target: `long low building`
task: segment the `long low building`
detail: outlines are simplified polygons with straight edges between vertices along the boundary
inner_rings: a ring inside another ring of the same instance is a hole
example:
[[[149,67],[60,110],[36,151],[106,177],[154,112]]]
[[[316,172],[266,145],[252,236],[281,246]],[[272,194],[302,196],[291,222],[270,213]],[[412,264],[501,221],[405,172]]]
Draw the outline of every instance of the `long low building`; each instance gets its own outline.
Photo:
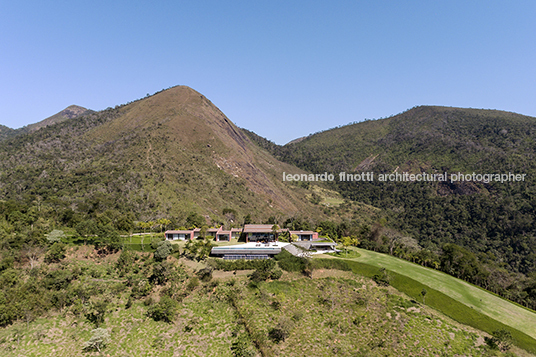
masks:
[[[211,228],[207,229],[205,235],[212,238],[216,241],[229,241],[233,238],[235,239],[239,237],[243,229],[235,228],[230,229],[232,230],[223,230],[223,226],[218,228]],[[165,232],[165,238],[168,240],[190,240],[199,238],[201,233],[201,229],[199,228],[188,230],[169,230]]]
[[[266,243],[250,242],[242,244],[230,246],[213,247],[211,251],[211,255],[225,259],[231,260],[242,259],[266,259],[271,258],[281,252],[281,249],[291,243],[275,242]]]
[[[230,230],[223,230],[223,227],[207,229],[205,234],[207,237],[211,237],[216,241],[229,241],[232,239],[240,237],[241,234],[245,235],[246,242],[268,242],[277,241],[277,236],[284,234],[291,236],[297,241],[312,241],[318,239],[318,232],[310,231],[292,231],[288,229],[281,229],[281,228],[274,230],[274,225],[266,224],[246,224],[242,229],[238,228],[233,228]],[[200,227],[189,230],[169,230],[164,233],[167,240],[179,240],[196,239],[200,237],[201,231]]]

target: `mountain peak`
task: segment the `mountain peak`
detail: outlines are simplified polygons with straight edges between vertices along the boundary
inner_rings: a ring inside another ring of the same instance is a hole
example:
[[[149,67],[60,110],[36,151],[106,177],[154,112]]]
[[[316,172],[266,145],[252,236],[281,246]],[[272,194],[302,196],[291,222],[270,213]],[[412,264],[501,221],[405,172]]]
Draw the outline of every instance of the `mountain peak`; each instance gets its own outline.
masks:
[[[71,105],[59,112],[37,123],[31,124],[25,127],[25,132],[33,132],[47,126],[62,122],[66,120],[74,118],[86,113],[89,110],[80,106],[75,105]]]

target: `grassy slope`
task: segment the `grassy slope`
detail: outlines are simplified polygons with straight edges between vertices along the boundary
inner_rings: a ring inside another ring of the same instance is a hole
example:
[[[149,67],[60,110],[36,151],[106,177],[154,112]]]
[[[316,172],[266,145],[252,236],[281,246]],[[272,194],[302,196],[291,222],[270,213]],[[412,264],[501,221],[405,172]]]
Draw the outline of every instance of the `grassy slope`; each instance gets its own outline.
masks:
[[[182,301],[177,319],[171,324],[155,322],[145,316],[146,307],[138,301],[129,309],[125,309],[126,292],[118,293],[109,309],[104,326],[111,333],[112,343],[103,351],[106,356],[231,356],[230,347],[237,337],[245,334],[245,324],[256,333],[255,338],[266,356],[353,356],[357,355],[380,356],[400,354],[418,356],[441,355],[484,355],[483,338],[478,332],[469,330],[424,307],[410,301],[391,288],[380,288],[368,279],[338,271],[318,271],[312,280],[296,274],[285,274],[281,281],[262,283],[258,289],[245,288],[246,280],[237,277],[233,286],[225,283],[235,279],[229,271],[218,286],[200,286]],[[76,317],[67,309],[60,313],[28,323],[19,323],[0,330],[0,352],[2,356],[88,356],[100,354],[82,352],[82,346],[89,338],[94,327],[82,317]],[[282,323],[288,329],[289,335],[285,341],[274,343],[268,337],[268,331]],[[240,292],[235,308],[226,301],[227,291],[235,288]],[[273,301],[279,301],[279,309],[273,308]],[[254,350],[251,340],[247,339],[250,351]],[[106,263],[100,262],[100,269],[105,271]]]
[[[417,287],[412,287],[405,282],[403,278],[408,278],[426,287],[428,291],[434,290],[440,293],[437,298],[450,303],[452,301],[443,299],[440,295],[444,294],[451,299],[468,307],[464,314],[459,314],[460,311],[450,311],[446,304],[434,300],[434,294],[427,294],[426,303],[439,309],[446,314],[482,330],[490,332],[502,327],[493,321],[480,318],[474,311],[519,331],[523,334],[532,337],[532,342],[529,338],[523,347],[536,352],[536,329],[536,313],[512,303],[475,286],[441,272],[428,268],[391,256],[361,249],[357,249],[361,256],[351,260],[377,268],[384,268],[396,274],[395,279],[399,274],[401,278],[393,282],[394,286],[405,292],[412,290],[415,299],[423,288]],[[369,276],[375,275],[376,269],[368,271]],[[455,309],[460,309],[459,305],[453,304],[449,307]],[[521,336],[517,339],[525,339]]]

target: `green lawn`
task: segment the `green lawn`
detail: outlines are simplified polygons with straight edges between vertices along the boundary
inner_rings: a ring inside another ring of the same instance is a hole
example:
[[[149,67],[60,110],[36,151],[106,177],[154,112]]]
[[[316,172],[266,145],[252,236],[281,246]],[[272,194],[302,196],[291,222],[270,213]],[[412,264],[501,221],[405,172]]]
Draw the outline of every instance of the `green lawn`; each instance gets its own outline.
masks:
[[[536,313],[499,297],[489,292],[439,271],[421,266],[395,257],[362,249],[354,249],[359,253],[359,257],[345,259],[342,254],[340,258],[357,263],[352,265],[353,270],[363,275],[371,277],[378,272],[381,267],[389,271],[392,277],[391,285],[422,302],[420,292],[423,288],[427,289],[426,304],[439,310],[458,321],[489,332],[508,326],[517,331],[512,331],[519,346],[531,351],[536,351]]]

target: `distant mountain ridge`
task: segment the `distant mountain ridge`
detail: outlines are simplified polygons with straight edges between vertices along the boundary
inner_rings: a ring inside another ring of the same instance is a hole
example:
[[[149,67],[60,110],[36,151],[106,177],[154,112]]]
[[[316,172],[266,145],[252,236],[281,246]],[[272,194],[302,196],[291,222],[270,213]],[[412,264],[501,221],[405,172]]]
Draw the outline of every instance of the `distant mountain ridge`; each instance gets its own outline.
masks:
[[[75,118],[84,114],[88,112],[88,109],[80,106],[75,105],[71,105],[59,112],[37,123],[31,124],[26,126],[24,132],[32,132],[44,127],[65,121],[66,120]]]
[[[0,125],[0,141],[4,139],[22,134],[30,133],[45,127],[59,123],[69,119],[72,119],[90,112],[89,110],[83,107],[75,105],[70,105],[70,106],[59,112],[47,118],[36,123],[30,124],[21,128],[17,129],[12,129],[4,125]]]
[[[494,167],[479,161],[477,152],[503,156],[520,149],[523,155],[533,155],[527,150],[532,144],[532,138],[536,131],[536,118],[503,111],[430,106],[420,106],[386,119],[370,120],[328,130],[309,136],[298,142],[292,142],[282,147],[280,155],[288,161],[313,171],[328,169],[337,169],[352,170],[370,155],[379,155],[375,162],[382,162],[394,168],[415,159],[435,165],[438,170],[443,165],[456,169],[481,169]]]
[[[536,140],[536,118],[504,111],[428,106],[420,106],[389,118],[361,122],[313,134],[300,141],[282,146],[264,145],[279,159],[314,173],[348,173],[375,172],[375,181],[348,182],[334,181],[331,186],[347,199],[364,203],[383,209],[389,219],[389,225],[416,238],[423,247],[436,252],[446,243],[454,243],[468,248],[476,254],[493,257],[511,270],[526,273],[536,272]],[[526,175],[524,181],[507,183],[464,181],[410,182],[379,182],[378,173],[390,174],[396,171],[412,173],[459,173],[470,174],[513,173]]]
[[[0,125],[0,141],[6,138],[11,136],[15,130],[3,125]]]

